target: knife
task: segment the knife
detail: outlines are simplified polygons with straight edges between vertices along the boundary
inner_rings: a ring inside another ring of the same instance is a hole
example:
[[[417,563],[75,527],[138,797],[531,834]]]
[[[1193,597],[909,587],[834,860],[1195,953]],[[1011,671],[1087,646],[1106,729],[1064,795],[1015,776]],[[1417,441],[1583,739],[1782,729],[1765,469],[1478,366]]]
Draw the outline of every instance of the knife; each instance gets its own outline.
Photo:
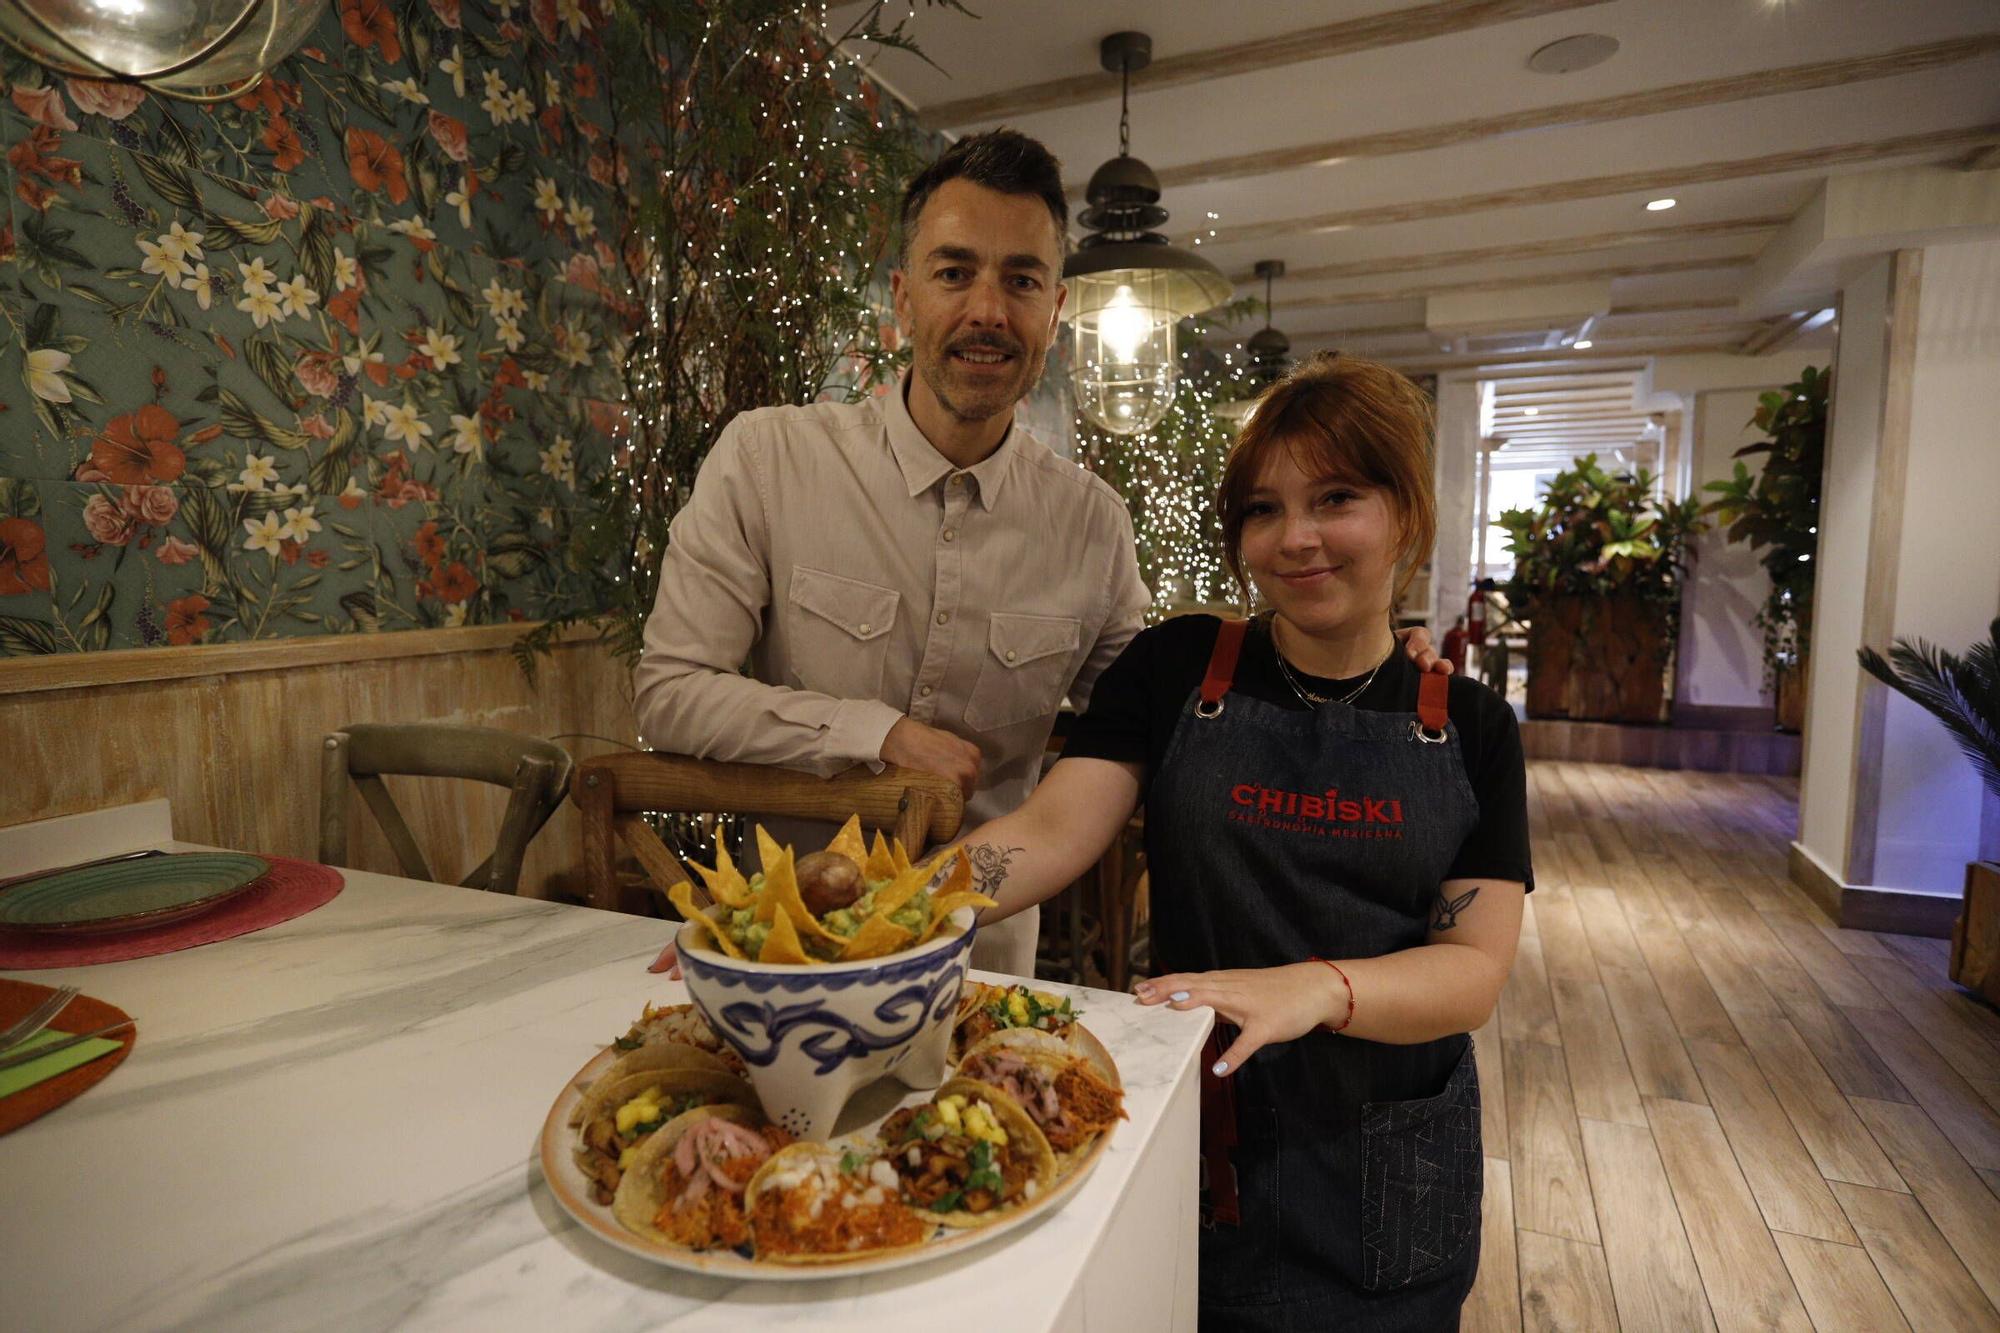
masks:
[[[87,1041],[103,1037],[134,1025],[134,1020],[129,1018],[88,1033],[72,1036],[64,1040],[44,1045],[31,1050],[14,1054],[0,1060],[0,1072],[30,1062],[45,1056],[69,1049]]]

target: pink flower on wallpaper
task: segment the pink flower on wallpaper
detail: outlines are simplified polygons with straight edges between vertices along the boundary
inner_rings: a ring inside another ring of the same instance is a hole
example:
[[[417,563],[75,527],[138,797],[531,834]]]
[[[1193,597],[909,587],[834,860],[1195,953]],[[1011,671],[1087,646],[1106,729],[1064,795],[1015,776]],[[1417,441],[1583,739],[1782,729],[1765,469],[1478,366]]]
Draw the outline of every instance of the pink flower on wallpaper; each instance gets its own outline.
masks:
[[[91,495],[83,508],[82,516],[85,527],[95,541],[107,545],[126,545],[133,536],[137,525],[119,506],[102,494]]]
[[[167,536],[154,553],[161,564],[173,566],[185,565],[195,559],[199,554],[199,549],[195,544],[174,536]]]
[[[81,112],[104,116],[115,121],[123,121],[145,102],[146,92],[136,85],[88,79],[70,78],[65,81],[70,98]]]
[[[556,0],[530,0],[530,14],[536,28],[545,41],[554,46],[558,39],[559,24]]]
[[[137,522],[155,526],[163,526],[171,522],[178,511],[179,501],[169,487],[150,485],[127,485],[118,508]]]
[[[469,161],[471,156],[465,122],[432,109],[428,114],[428,126],[430,134],[446,157],[461,163]]]
[[[295,365],[295,374],[309,392],[319,397],[330,398],[339,390],[341,360],[328,352],[306,352]]]
[[[296,200],[284,195],[274,193],[266,197],[261,204],[261,209],[269,219],[282,221],[296,219],[302,209]]]
[[[429,0],[431,9],[440,22],[449,29],[458,30],[462,28],[461,9],[461,0]]]
[[[74,131],[80,127],[68,115],[59,89],[52,84],[33,89],[17,85],[11,90],[11,98],[21,111],[40,124],[57,130]]]

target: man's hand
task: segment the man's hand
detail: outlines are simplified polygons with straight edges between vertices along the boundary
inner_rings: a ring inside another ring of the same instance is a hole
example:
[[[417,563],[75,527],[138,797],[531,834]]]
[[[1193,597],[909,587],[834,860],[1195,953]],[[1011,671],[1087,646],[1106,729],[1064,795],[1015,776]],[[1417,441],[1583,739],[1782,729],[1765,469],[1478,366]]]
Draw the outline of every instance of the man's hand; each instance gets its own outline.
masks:
[[[1450,661],[1442,658],[1435,650],[1427,630],[1422,625],[1398,632],[1396,636],[1401,640],[1407,657],[1424,672],[1435,672],[1445,675],[1453,674],[1454,669]]]
[[[879,758],[892,764],[935,774],[957,783],[968,800],[974,795],[981,772],[982,756],[977,745],[952,734],[905,717],[896,722],[883,741]]]

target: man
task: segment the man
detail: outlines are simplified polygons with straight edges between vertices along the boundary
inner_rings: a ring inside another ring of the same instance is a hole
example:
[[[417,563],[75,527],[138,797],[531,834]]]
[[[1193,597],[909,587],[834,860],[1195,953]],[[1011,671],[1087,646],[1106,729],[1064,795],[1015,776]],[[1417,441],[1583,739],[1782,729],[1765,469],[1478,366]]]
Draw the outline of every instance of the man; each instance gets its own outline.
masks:
[[[963,139],[909,182],[903,202],[900,266],[891,278],[896,315],[913,349],[913,367],[893,392],[865,404],[771,408],[742,414],[724,429],[673,524],[634,686],[640,733],[655,748],[713,759],[772,764],[828,776],[858,763],[890,763],[947,776],[967,793],[966,828],[1015,808],[1035,783],[1055,715],[1065,696],[1082,709],[1097,678],[1137,632],[1150,599],[1137,570],[1131,518],[1110,486],[1015,427],[1014,408],[1036,385],[1061,319],[1067,210],[1058,163],[1039,142],[1005,129]],[[1032,976],[1038,910],[979,932],[974,966]]]

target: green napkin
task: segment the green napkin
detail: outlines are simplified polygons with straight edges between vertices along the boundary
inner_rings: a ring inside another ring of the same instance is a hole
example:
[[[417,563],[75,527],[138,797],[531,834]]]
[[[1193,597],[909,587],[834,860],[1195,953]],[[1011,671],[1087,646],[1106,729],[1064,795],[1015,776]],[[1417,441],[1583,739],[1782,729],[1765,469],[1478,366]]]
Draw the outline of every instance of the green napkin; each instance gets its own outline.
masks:
[[[43,1058],[0,1071],[0,1097],[5,1097],[89,1062],[119,1047],[121,1042],[106,1038],[96,1038]],[[8,1049],[7,1054],[15,1055],[66,1039],[73,1034],[50,1028],[43,1031],[19,1046]]]

